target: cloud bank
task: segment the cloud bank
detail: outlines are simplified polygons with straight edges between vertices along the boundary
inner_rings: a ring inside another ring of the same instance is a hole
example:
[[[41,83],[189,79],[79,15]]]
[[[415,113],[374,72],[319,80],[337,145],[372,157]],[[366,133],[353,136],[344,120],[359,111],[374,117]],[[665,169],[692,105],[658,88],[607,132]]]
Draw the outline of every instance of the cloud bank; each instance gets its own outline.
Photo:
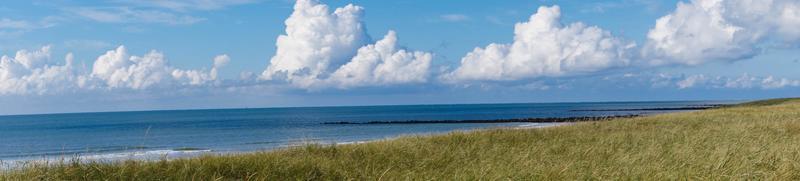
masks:
[[[524,22],[516,23],[512,43],[494,43],[469,51],[453,69],[442,68],[441,74],[431,72],[434,57],[432,53],[407,49],[399,45],[398,33],[390,30],[378,41],[367,34],[363,7],[351,4],[333,9],[314,0],[297,0],[292,13],[285,21],[285,34],[277,36],[275,55],[271,57],[264,71],[243,82],[250,86],[288,85],[293,88],[312,90],[410,85],[428,83],[431,76],[438,77],[434,83],[465,84],[472,82],[520,82],[533,89],[552,89],[560,86],[540,84],[555,79],[570,79],[578,75],[589,75],[624,68],[655,68],[671,65],[698,65],[714,61],[735,61],[756,56],[771,45],[780,44],[794,45],[800,41],[800,2],[788,0],[751,1],[747,0],[696,0],[678,3],[674,11],[658,19],[648,33],[644,45],[640,47],[596,26],[587,25],[581,22],[562,24],[559,6],[541,7]],[[87,90],[142,90],[154,88],[172,88],[222,86],[218,71],[230,61],[229,55],[220,55],[214,58],[210,69],[182,69],[171,66],[163,53],[154,50],[141,55],[131,55],[123,45],[108,51],[92,62],[88,68],[84,65],[76,66],[72,54],[67,54],[63,61],[54,61],[49,45],[33,51],[21,50],[12,55],[3,55],[0,60],[0,95],[41,94]],[[129,22],[177,24],[191,24],[202,20],[186,15],[184,11],[217,9],[252,2],[248,0],[232,1],[199,1],[189,0],[172,2],[140,1],[126,1],[122,3],[138,5],[131,7],[76,8],[71,10],[88,18],[103,22]],[[651,78],[653,85],[667,85],[679,89],[688,89],[702,85],[723,88],[752,88],[773,89],[800,86],[800,81],[769,76],[760,77],[746,75],[733,78],[699,74],[688,76],[655,76]],[[35,23],[0,18],[0,29],[30,29],[52,26],[51,20]],[[468,17],[454,14],[442,18],[458,21]],[[168,11],[154,10],[145,8],[160,8]]]
[[[658,19],[653,28],[649,30],[644,46],[640,48],[633,43],[621,39],[604,30],[578,22],[564,26],[560,22],[561,13],[558,6],[541,7],[530,18],[528,22],[517,23],[515,27],[514,41],[509,44],[491,44],[483,48],[476,48],[461,59],[461,64],[452,71],[440,76],[444,82],[495,81],[510,81],[550,77],[590,74],[620,67],[646,69],[672,65],[682,65],[693,66],[715,61],[728,62],[751,58],[776,45],[795,45],[800,39],[800,2],[791,0],[752,1],[748,0],[692,0],[690,3],[679,2],[675,10],[669,14]],[[688,79],[684,83],[689,86],[693,79]]]
[[[682,78],[674,78],[675,84],[680,89],[699,88],[718,88],[741,89],[750,89],[754,88],[767,89],[776,89],[790,87],[800,87],[800,80],[794,80],[786,78],[779,78],[772,76],[761,77],[744,74],[738,77],[713,76],[709,76],[702,74],[695,74],[697,75],[682,76]]]
[[[482,81],[486,80],[497,81],[528,79],[542,77],[555,77],[589,73],[611,68],[629,65],[631,60],[629,52],[636,45],[613,36],[609,32],[594,26],[588,26],[580,22],[574,23],[565,26],[560,23],[561,12],[559,6],[546,7],[542,6],[534,13],[527,22],[516,23],[514,31],[514,41],[510,44],[491,44],[484,48],[476,48],[461,59],[461,65],[454,70],[442,76],[445,81],[457,82],[462,81]]]
[[[22,50],[18,51],[14,57],[3,55],[0,59],[0,95],[19,94],[43,94],[69,91],[90,90],[107,90],[118,89],[141,90],[154,87],[197,86],[211,86],[218,82],[217,71],[231,60],[226,54],[215,57],[213,66],[210,71],[202,70],[187,70],[175,68],[169,65],[163,54],[154,50],[142,56],[133,56],[129,54],[124,46],[106,52],[95,60],[90,70],[75,66],[73,55],[68,53],[62,65],[50,61],[51,57],[51,46],[46,46],[34,51]]]

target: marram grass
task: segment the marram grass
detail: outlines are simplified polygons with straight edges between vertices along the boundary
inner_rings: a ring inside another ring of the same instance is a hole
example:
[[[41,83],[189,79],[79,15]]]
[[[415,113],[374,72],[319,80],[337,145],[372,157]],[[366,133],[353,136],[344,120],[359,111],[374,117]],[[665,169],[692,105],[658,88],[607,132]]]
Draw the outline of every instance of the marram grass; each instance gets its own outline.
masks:
[[[612,179],[639,180],[666,179],[670,180],[723,179],[767,179],[800,180],[800,100],[785,99],[764,101],[719,109],[582,123],[572,125],[538,129],[495,129],[452,133],[435,136],[412,136],[363,144],[330,146],[311,145],[266,152],[220,156],[207,156],[167,161],[127,161],[115,163],[65,163],[48,166],[31,164],[23,168],[2,173],[0,180],[409,180],[515,180]]]

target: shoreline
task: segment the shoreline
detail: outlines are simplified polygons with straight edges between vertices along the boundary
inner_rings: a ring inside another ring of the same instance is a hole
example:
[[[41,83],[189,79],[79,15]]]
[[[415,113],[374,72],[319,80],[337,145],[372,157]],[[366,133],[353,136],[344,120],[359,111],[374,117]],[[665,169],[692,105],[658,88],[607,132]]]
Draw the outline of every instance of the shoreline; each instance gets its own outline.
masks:
[[[4,159],[0,159],[0,170],[14,170],[21,165],[35,163],[42,163],[51,164],[68,163],[74,160],[82,162],[118,162],[130,160],[145,161],[159,161],[163,159],[169,160],[198,157],[207,155],[216,156],[222,156],[266,152],[297,147],[312,144],[316,144],[329,146],[334,145],[347,145],[362,144],[396,139],[408,136],[431,136],[442,135],[454,132],[465,131],[469,132],[473,131],[491,129],[535,129],[566,126],[581,122],[605,121],[614,119],[625,118],[645,117],[654,114],[627,114],[625,115],[595,116],[563,117],[527,118],[503,119],[473,120],[417,120],[395,121],[344,122],[324,122],[319,124],[328,125],[370,125],[393,124],[493,124],[516,123],[530,123],[513,126],[502,126],[440,132],[430,132],[422,133],[404,134],[383,138],[348,141],[339,142],[333,141],[312,141],[305,143],[296,143],[288,142],[284,145],[256,150],[225,151],[203,148],[192,148],[190,149],[182,148],[151,150],[137,150],[117,152],[93,153],[83,153],[68,155],[43,155]],[[679,107],[675,112],[683,112],[689,110],[703,110],[721,107],[723,106],[707,107],[701,107],[694,106],[690,107]],[[674,109],[672,108],[651,108],[654,109]],[[657,114],[663,114],[672,112],[656,113]],[[649,109],[636,109],[639,110],[650,110]]]
[[[564,117],[521,118],[501,119],[481,119],[459,120],[411,120],[389,121],[369,121],[365,122],[347,121],[323,122],[322,125],[366,125],[389,124],[459,124],[482,123],[568,123],[592,121],[601,121],[620,118],[631,118],[652,115],[647,113],[637,113],[635,114],[621,114],[602,116],[586,116]],[[675,107],[638,108],[634,109],[602,109],[568,110],[571,112],[609,112],[614,111],[618,112],[647,111],[669,111],[667,112],[653,114],[661,114],[674,112],[693,111],[722,108],[730,105],[720,104],[709,104],[707,105]]]
[[[795,178],[797,171],[792,151],[799,147],[791,138],[799,136],[800,124],[793,119],[800,107],[800,98],[790,101],[766,100],[731,106],[721,109],[670,113],[600,122],[508,124],[519,126],[499,127],[492,129],[477,129],[419,136],[399,136],[383,139],[328,144],[300,145],[267,151],[230,153],[154,162],[133,160],[124,162],[84,163],[77,162],[48,165],[31,163],[28,167],[17,167],[13,170],[0,172],[11,180],[28,180],[36,178],[63,180],[115,178],[121,180],[170,178],[176,180],[190,180],[200,178],[215,178],[235,180],[261,179],[332,180],[398,178],[492,178],[536,178],[546,180],[625,177],[630,178],[720,178],[720,173],[747,179],[760,178]],[[571,126],[551,129],[536,129],[565,126]],[[722,151],[713,148],[727,148]],[[789,158],[780,160],[774,158]]]
[[[222,151],[210,149],[184,149],[180,148],[172,149],[150,150],[139,150],[119,152],[95,153],[66,155],[38,156],[25,157],[5,159],[0,159],[0,171],[6,171],[22,169],[25,165],[34,164],[49,164],[53,165],[62,164],[67,164],[76,161],[83,163],[90,163],[94,162],[105,163],[117,163],[131,160],[138,161],[154,162],[163,160],[188,159],[204,156],[231,156],[275,151],[300,147],[308,145],[336,146],[339,145],[356,145],[384,141],[389,141],[409,136],[436,136],[456,132],[468,132],[491,129],[537,129],[571,125],[575,122],[554,122],[552,123],[530,123],[533,124],[547,124],[545,125],[532,125],[528,124],[513,126],[504,126],[459,130],[454,130],[442,132],[437,132],[406,134],[383,138],[348,141],[337,142],[335,141],[313,141],[302,143],[289,143],[275,147],[256,150],[234,151]]]
[[[81,153],[69,155],[42,155],[14,158],[10,158],[6,160],[0,159],[0,171],[18,169],[27,164],[65,164],[76,160],[82,163],[95,162],[104,162],[113,163],[131,160],[140,161],[154,161],[193,158],[204,156],[224,156],[268,152],[298,147],[311,144],[315,144],[327,146],[344,145],[353,145],[392,140],[408,136],[434,136],[463,131],[469,132],[490,129],[535,129],[566,126],[581,122],[608,121],[606,120],[644,117],[656,114],[663,114],[720,108],[730,106],[722,104],[711,104],[695,106],[673,107],[643,108],[639,109],[602,109],[570,110],[571,112],[580,111],[592,112],[599,111],[666,111],[668,112],[625,114],[602,116],[553,117],[535,118],[491,119],[459,120],[420,120],[386,121],[353,122],[345,121],[319,123],[323,125],[367,125],[406,124],[410,125],[423,124],[494,124],[529,123],[515,126],[502,126],[439,132],[426,132],[396,135],[391,137],[338,142],[334,141],[313,141],[301,143],[291,142],[279,146],[254,150],[225,151],[206,148],[182,148],[151,150],[137,150],[117,152],[93,153]]]
[[[730,105],[724,104],[708,104],[704,105],[689,106],[677,107],[667,107],[649,108],[645,108],[623,109],[585,109],[571,110],[569,111],[576,112],[595,112],[618,111],[622,111],[620,112],[629,111],[680,111],[701,110],[712,109],[725,107]]]
[[[343,121],[335,122],[328,122],[320,123],[326,125],[366,125],[389,124],[459,124],[482,123],[569,123],[576,122],[599,121],[621,118],[629,118],[645,116],[645,114],[629,114],[627,115],[596,116],[570,117],[557,117],[535,118],[502,119],[476,120],[416,120],[394,121],[380,121],[358,122]]]
[[[615,119],[642,117],[658,114],[665,114],[677,112],[685,112],[695,110],[704,110],[725,107],[729,105],[717,104],[695,106],[675,107],[644,108],[640,109],[609,109],[575,110],[569,111],[618,111],[622,112],[629,111],[668,111],[666,112],[627,114],[599,116],[555,117],[533,118],[497,119],[473,120],[419,120],[352,122],[347,121],[333,122],[323,122],[322,125],[367,125],[406,124],[410,125],[419,124],[497,124],[520,123],[530,123],[513,126],[503,126],[435,132],[426,132],[396,135],[390,137],[339,142],[333,141],[313,141],[300,143],[290,142],[279,146],[254,150],[225,151],[206,148],[182,148],[151,150],[137,150],[117,152],[93,153],[82,153],[70,155],[44,155],[14,158],[6,160],[0,159],[0,171],[21,169],[25,164],[65,164],[76,160],[82,163],[98,162],[103,163],[114,163],[132,160],[149,162],[153,161],[197,158],[203,156],[225,156],[269,152],[315,144],[324,146],[347,145],[354,145],[392,140],[408,136],[432,136],[443,135],[454,132],[470,132],[489,129],[535,129],[566,126],[581,122],[605,121]]]

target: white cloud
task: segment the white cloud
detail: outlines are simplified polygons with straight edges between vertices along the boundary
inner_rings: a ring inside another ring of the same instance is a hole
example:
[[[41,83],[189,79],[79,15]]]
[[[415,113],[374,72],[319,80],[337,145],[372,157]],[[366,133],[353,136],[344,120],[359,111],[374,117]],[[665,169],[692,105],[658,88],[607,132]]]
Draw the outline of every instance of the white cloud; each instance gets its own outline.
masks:
[[[440,18],[441,19],[445,21],[452,22],[457,22],[466,21],[470,19],[469,16],[467,16],[463,14],[444,14],[446,15],[441,15]]]
[[[170,66],[162,53],[154,50],[142,56],[132,56],[128,54],[127,49],[123,46],[108,51],[97,58],[90,70],[74,65],[74,57],[71,52],[67,54],[64,63],[50,61],[51,57],[51,46],[47,46],[35,51],[22,50],[17,51],[14,57],[3,55],[0,59],[0,95],[46,94],[50,93],[84,91],[99,89],[107,90],[124,89],[140,90],[157,87],[180,88],[191,86],[216,86],[219,82],[218,71],[231,60],[227,55],[220,55],[214,58],[211,70],[190,70],[180,69]]]
[[[697,65],[710,61],[732,61],[750,58],[760,53],[760,45],[772,39],[777,41],[794,42],[800,40],[800,11],[800,1],[790,0],[771,0],[763,1],[741,0],[694,0],[688,3],[679,2],[675,11],[670,14],[658,19],[654,28],[649,31],[647,36],[648,40],[643,51],[643,56],[652,60],[652,64],[658,65],[669,64]]]
[[[76,82],[79,78],[76,74],[73,65],[72,53],[67,55],[64,65],[52,65],[48,64],[51,55],[50,46],[46,46],[38,50],[34,51],[22,50],[18,51],[14,57],[3,55],[0,59],[0,95],[15,94],[41,94],[53,90],[61,90],[71,88],[77,86]]]
[[[427,81],[428,72],[432,58],[432,54],[418,51],[411,52],[397,48],[397,39],[395,31],[390,31],[383,39],[373,44],[365,46],[359,49],[357,55],[352,58],[352,61],[342,66],[331,75],[330,79],[333,83],[341,88],[369,85],[378,85],[408,83],[421,83]]]
[[[355,55],[358,48],[368,43],[370,39],[365,30],[365,26],[361,19],[364,8],[350,4],[344,7],[338,8],[332,13],[328,11],[328,6],[312,0],[298,0],[294,7],[294,11],[286,21],[286,34],[278,37],[276,42],[277,50],[276,55],[271,58],[269,67],[262,74],[262,78],[270,80],[276,77],[284,78],[291,83],[300,87],[308,87],[319,79],[330,73],[334,68],[346,63]]]
[[[654,87],[662,87],[670,85],[675,85],[678,89],[701,88],[730,89],[749,89],[758,88],[767,90],[768,89],[776,89],[794,87],[800,87],[800,80],[794,80],[786,78],[777,78],[773,76],[769,76],[763,77],[746,74],[737,77],[721,76],[709,76],[702,74],[676,76],[672,76],[667,74],[660,74],[660,77],[654,77],[651,81]]]
[[[331,82],[341,83],[336,87],[343,88],[376,85],[384,85],[417,82],[424,82],[427,78],[427,74],[430,64],[431,54],[419,52],[410,52],[397,48],[395,32],[389,32],[387,36],[376,44],[369,44],[372,40],[367,34],[362,18],[364,8],[350,4],[344,7],[336,8],[334,12],[329,11],[328,6],[313,0],[298,0],[294,7],[294,11],[286,21],[286,34],[278,36],[276,44],[278,53],[270,59],[270,64],[259,78],[263,80],[284,80],[296,87],[308,89],[314,89],[331,86]]]
[[[213,61],[213,65],[212,69],[208,72],[201,70],[184,70],[176,69],[172,70],[172,77],[179,81],[179,83],[181,79],[184,84],[195,85],[202,85],[210,83],[216,83],[217,80],[219,80],[218,73],[219,69],[223,67],[229,63],[230,59],[228,55],[223,54],[215,57]]]
[[[96,21],[106,23],[157,23],[173,25],[185,25],[197,23],[205,20],[206,19],[191,16],[155,10],[145,10],[126,7],[108,7],[104,8],[84,7],[79,8],[72,8],[67,10],[80,16]]]
[[[762,88],[767,89],[774,89],[788,87],[796,87],[800,86],[800,80],[792,80],[785,78],[774,78],[772,75],[768,77],[761,80],[761,84]]]
[[[214,58],[213,61],[213,66],[211,70],[210,75],[215,79],[217,79],[219,69],[225,66],[230,62],[230,57],[226,54],[222,54],[224,55],[219,55]]]
[[[493,80],[514,80],[534,78],[546,76],[551,77],[563,76],[595,72],[611,68],[626,66],[631,62],[627,51],[635,47],[635,44],[627,42],[611,35],[611,33],[594,26],[588,26],[579,22],[565,26],[560,23],[561,12],[558,6],[551,7],[540,7],[537,12],[531,16],[529,22],[516,23],[514,41],[510,44],[491,44],[484,48],[476,48],[462,58],[460,67],[441,77],[446,81]]]
[[[795,1],[793,2],[785,2],[778,7],[780,15],[777,21],[777,31],[789,40],[792,41],[796,41],[800,40],[800,29],[796,27],[800,27],[800,2]]]
[[[125,47],[121,46],[116,49],[109,51],[105,54],[99,57],[93,66],[92,76],[104,81],[108,87],[113,88],[125,87],[135,89],[143,89],[157,84],[163,81],[167,81],[167,79],[170,74],[170,70],[167,66],[162,53],[156,51],[152,51],[141,57],[128,55]]]
[[[743,74],[743,75],[737,78],[733,78],[726,80],[723,86],[723,87],[730,88],[752,88],[756,86],[757,82],[760,79],[757,77],[751,76],[747,74]]]
[[[153,50],[143,56],[130,56],[124,46],[120,46],[114,50],[110,50],[96,60],[93,66],[91,77],[102,81],[107,88],[118,88],[145,89],[156,85],[169,86],[174,83],[181,85],[191,85],[196,86],[211,83],[217,80],[217,70],[229,62],[229,57],[226,55],[217,56],[214,60],[214,65],[210,72],[203,70],[185,70],[179,69],[169,66],[162,53]]]
[[[683,89],[690,88],[696,85],[704,82],[708,79],[705,75],[701,74],[697,74],[699,75],[693,75],[689,76],[684,79],[677,82],[676,85],[677,85],[679,89]]]

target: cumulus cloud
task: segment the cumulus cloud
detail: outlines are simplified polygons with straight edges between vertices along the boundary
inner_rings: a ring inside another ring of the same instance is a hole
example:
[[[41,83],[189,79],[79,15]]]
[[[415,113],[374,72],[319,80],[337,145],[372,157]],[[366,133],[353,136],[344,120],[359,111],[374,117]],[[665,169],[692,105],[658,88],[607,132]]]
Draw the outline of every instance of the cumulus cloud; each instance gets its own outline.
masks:
[[[214,65],[210,72],[203,70],[185,70],[179,69],[169,66],[162,53],[154,50],[142,56],[130,56],[124,46],[120,46],[114,50],[111,50],[102,55],[94,62],[91,77],[101,80],[109,88],[120,88],[143,89],[157,85],[169,85],[172,83],[187,85],[201,85],[212,82],[217,81],[217,70],[229,62],[229,57],[226,55],[217,56],[214,60]]]
[[[761,78],[749,75],[750,74],[743,74],[743,75],[737,78],[730,78],[726,80],[722,86],[728,88],[751,88],[756,87],[758,82]]]
[[[576,86],[586,88],[590,88],[593,86],[610,86],[620,90],[648,88],[659,90],[694,90],[698,89],[713,90],[748,90],[759,89],[764,90],[779,89],[800,88],[800,80],[786,77],[778,77],[770,75],[764,75],[760,76],[747,74],[722,76],[718,75],[696,74],[682,74],[660,73],[641,72],[637,73],[611,74],[605,75],[600,78],[596,76],[588,76],[576,77],[565,79],[554,79],[557,80],[576,80],[570,83],[571,86]]]
[[[676,85],[677,85],[679,89],[684,89],[692,87],[699,83],[707,81],[708,78],[704,75],[701,74],[697,75],[693,75],[689,76],[684,79],[677,82]]]
[[[517,23],[515,27],[513,44],[491,44],[484,48],[476,48],[461,59],[461,65],[454,70],[442,76],[445,81],[453,81],[488,80],[497,81],[527,79],[541,77],[554,77],[588,73],[594,72],[616,67],[626,66],[631,62],[628,53],[636,45],[613,36],[609,32],[594,26],[588,26],[580,22],[570,24],[565,26],[560,23],[561,10],[557,5],[550,7],[541,7],[530,18],[528,22]]]
[[[49,90],[60,90],[75,87],[78,77],[73,67],[73,58],[72,54],[68,54],[63,65],[54,65],[48,64],[51,57],[51,46],[46,46],[34,51],[22,50],[18,51],[14,57],[3,55],[0,59],[0,95],[11,94],[26,94],[30,93],[39,94],[43,93]]]
[[[375,44],[370,44],[371,39],[366,32],[366,28],[362,20],[363,8],[350,4],[330,12],[328,6],[313,0],[298,0],[294,7],[294,11],[286,21],[286,34],[278,37],[276,42],[277,50],[276,55],[271,58],[269,65],[259,78],[263,80],[284,80],[297,87],[310,89],[331,86],[332,82],[341,83],[338,87],[342,88],[373,85],[378,84],[383,85],[425,81],[430,63],[431,55],[426,53],[418,52],[411,52],[397,48],[395,32],[389,32],[385,38]],[[401,74],[397,71],[406,71]]]
[[[765,89],[772,89],[788,87],[799,87],[800,85],[800,80],[793,80],[785,78],[776,78],[772,76],[767,77],[761,80],[761,87]]]
[[[556,6],[539,8],[527,21],[515,24],[513,42],[507,44],[495,43],[476,48],[461,58],[460,64],[451,69],[443,68],[438,80],[450,83],[473,81],[495,81],[501,85],[509,81],[528,80],[520,84],[531,89],[550,89],[558,86],[543,84],[536,78],[551,77],[564,77],[588,80],[594,77],[573,77],[633,65],[642,58],[651,60],[653,65],[683,64],[694,65],[716,60],[737,60],[757,55],[765,44],[778,43],[797,43],[800,39],[800,2],[787,0],[750,1],[746,0],[694,0],[687,3],[678,3],[676,10],[659,19],[647,35],[645,45],[640,49],[633,43],[613,35],[608,31],[579,22],[562,25],[560,8]],[[284,81],[297,88],[309,89],[336,88],[345,89],[359,87],[420,83],[428,82],[433,57],[431,53],[409,50],[399,46],[397,32],[390,31],[380,40],[374,41],[367,33],[363,20],[364,8],[350,4],[343,7],[331,8],[314,0],[298,0],[291,15],[285,21],[285,34],[278,36],[276,41],[277,51],[263,72],[241,74],[248,84],[259,84],[266,80],[272,83]],[[14,56],[3,56],[0,65],[0,94],[41,93],[72,88],[87,89],[130,89],[139,90],[157,87],[220,85],[219,70],[231,60],[227,55],[216,56],[210,69],[181,69],[170,66],[163,53],[154,50],[142,55],[131,55],[123,45],[98,57],[88,69],[74,65],[71,53],[63,62],[51,62],[50,46],[35,51],[21,50]],[[211,10],[252,1],[204,1],[187,0],[166,2],[156,1],[118,1],[128,5],[140,3],[129,7],[93,7],[73,8],[68,10],[87,18],[103,22],[130,22],[176,24],[192,24],[204,19],[185,15],[188,10]],[[650,77],[654,85],[683,89],[699,87],[771,89],[800,86],[800,81],[784,78],[750,76],[730,77],[704,75],[672,76],[662,74]],[[49,21],[36,22],[7,19],[0,19],[0,29],[32,29],[50,26]],[[457,13],[438,17],[443,20],[462,21],[470,18]],[[64,45],[97,43],[74,41]],[[637,74],[625,74],[623,78],[639,77]]]
[[[351,61],[342,66],[333,73],[329,79],[341,88],[369,85],[377,85],[401,83],[418,83],[426,81],[433,54],[417,51],[411,52],[397,48],[397,37],[395,31],[390,31],[383,39],[373,44],[365,46],[359,49],[356,56],[353,57]]]
[[[211,70],[210,75],[215,79],[217,78],[219,69],[225,66],[230,62],[230,57],[226,54],[222,54],[224,55],[219,55],[214,58],[213,61],[213,66]]]
[[[740,0],[693,0],[687,3],[679,2],[675,11],[657,20],[655,26],[648,32],[645,47],[642,52],[643,56],[651,60],[654,65],[674,64],[693,65],[701,64],[710,61],[732,61],[750,58],[760,53],[760,45],[770,40],[792,43],[800,40],[800,11],[800,2],[793,0],[774,0],[762,1]]]
[[[294,11],[286,21],[286,34],[278,37],[276,42],[277,50],[276,55],[271,58],[269,67],[262,74],[263,79],[272,79],[276,77],[284,78],[292,83],[302,87],[310,87],[318,78],[322,78],[335,68],[345,63],[356,54],[358,48],[368,43],[370,39],[366,32],[364,24],[361,19],[364,8],[350,4],[344,7],[336,8],[333,13],[329,12],[328,6],[312,0],[298,0],[294,7]]]
[[[182,86],[200,86],[215,85],[218,81],[218,71],[231,60],[227,55],[220,55],[214,58],[212,70],[192,70],[180,69],[170,66],[162,53],[154,50],[142,56],[131,56],[123,45],[98,57],[89,70],[79,66],[74,65],[75,60],[72,53],[67,54],[63,63],[51,61],[51,46],[45,46],[36,51],[20,50],[13,57],[4,55],[0,58],[0,95],[35,94],[101,89],[107,90],[116,89],[126,89],[141,90],[159,86],[163,87],[178,88]]]
[[[137,56],[129,56],[124,46],[121,46],[116,49],[108,51],[97,59],[93,65],[92,76],[104,81],[110,88],[126,87],[134,89],[141,89],[149,87],[165,80],[170,71],[165,62],[163,54],[156,51],[152,51],[141,57]]]
[[[701,88],[733,89],[751,89],[755,88],[766,89],[776,89],[794,87],[800,87],[800,80],[796,80],[785,78],[779,78],[772,76],[756,76],[745,74],[737,77],[721,76],[710,76],[702,74],[689,75],[673,76],[666,74],[660,74],[660,77],[654,77],[652,82],[654,87],[662,87],[672,85],[676,86],[678,89]]]
[[[225,55],[219,55],[215,57],[213,61],[213,65],[212,69],[208,72],[201,70],[188,70],[174,69],[171,74],[174,79],[178,80],[183,80],[184,84],[195,85],[201,85],[217,81],[218,79],[218,73],[219,69],[225,66],[230,60],[229,56],[224,54]]]

